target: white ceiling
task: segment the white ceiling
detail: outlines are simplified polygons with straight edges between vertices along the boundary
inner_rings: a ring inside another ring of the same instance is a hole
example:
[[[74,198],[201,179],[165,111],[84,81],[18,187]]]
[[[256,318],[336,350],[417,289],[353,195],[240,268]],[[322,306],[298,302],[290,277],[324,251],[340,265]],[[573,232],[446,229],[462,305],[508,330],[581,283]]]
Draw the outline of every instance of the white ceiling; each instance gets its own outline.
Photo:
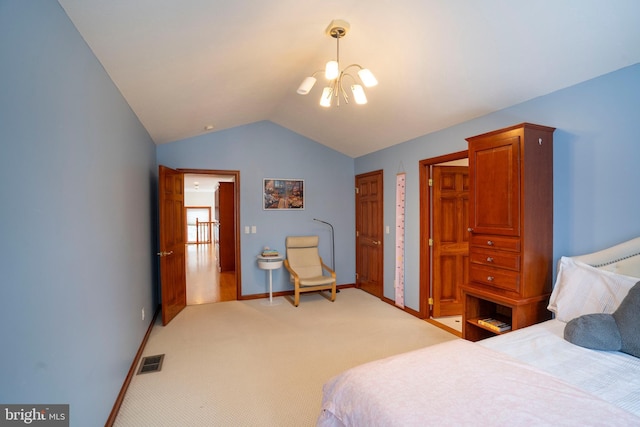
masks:
[[[266,119],[347,155],[357,157],[531,99],[586,80],[640,62],[640,2],[636,0],[319,0],[108,0],[58,0],[156,143],[160,144],[206,133],[204,127],[212,123],[217,131]],[[349,104],[327,110],[317,105],[323,84],[321,78],[307,97],[295,93],[301,81],[335,57],[336,41],[325,34],[325,28],[334,18],[349,21],[352,30],[340,41],[340,64],[358,63],[374,72],[380,85],[366,90],[368,105]]]

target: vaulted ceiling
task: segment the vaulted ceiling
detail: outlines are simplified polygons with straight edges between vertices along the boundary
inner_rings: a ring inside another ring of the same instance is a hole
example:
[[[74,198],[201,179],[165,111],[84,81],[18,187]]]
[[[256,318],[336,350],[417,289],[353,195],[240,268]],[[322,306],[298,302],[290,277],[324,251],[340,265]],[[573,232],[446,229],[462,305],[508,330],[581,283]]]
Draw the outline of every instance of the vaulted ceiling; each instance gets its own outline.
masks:
[[[524,1],[502,0],[233,0],[58,0],[156,143],[160,144],[264,120],[271,121],[347,155],[357,157],[564,88],[595,77],[640,62],[640,3],[636,0],[546,0]],[[318,104],[323,85],[322,77],[306,97],[295,93],[300,82],[336,56],[336,41],[324,32],[334,18],[349,21],[351,29],[340,42],[340,65],[357,63],[373,71],[380,84],[365,89],[369,102],[365,105],[347,104],[325,109]]]

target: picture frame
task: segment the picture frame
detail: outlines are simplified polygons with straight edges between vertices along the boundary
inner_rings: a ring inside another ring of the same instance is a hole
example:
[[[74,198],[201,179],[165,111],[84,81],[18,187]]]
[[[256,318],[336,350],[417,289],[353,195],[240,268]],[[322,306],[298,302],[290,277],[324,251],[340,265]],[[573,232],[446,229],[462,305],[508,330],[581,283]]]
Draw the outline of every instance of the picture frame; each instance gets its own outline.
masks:
[[[262,187],[263,191],[263,210],[304,210],[304,180],[300,179],[264,178]]]

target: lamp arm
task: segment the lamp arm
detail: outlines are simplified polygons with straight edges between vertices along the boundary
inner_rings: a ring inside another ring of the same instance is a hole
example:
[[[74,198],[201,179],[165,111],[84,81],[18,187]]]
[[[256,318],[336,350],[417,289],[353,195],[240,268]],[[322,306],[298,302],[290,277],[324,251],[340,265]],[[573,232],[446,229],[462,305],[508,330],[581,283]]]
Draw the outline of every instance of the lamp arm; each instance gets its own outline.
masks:
[[[319,222],[323,223],[327,225],[331,228],[331,232],[332,250],[332,270],[336,271],[335,270],[335,246],[334,229],[333,225],[328,222],[319,219],[313,218],[313,220]]]
[[[343,86],[343,77],[348,76],[355,80],[351,75],[342,71],[340,74],[339,78],[337,80],[337,86],[339,86],[339,89],[347,105],[348,103],[349,105],[349,97]],[[337,101],[339,106],[339,96]]]
[[[341,77],[341,81],[342,83],[342,78],[347,77],[351,78],[353,81],[353,82],[357,84],[358,83],[358,79],[354,78],[356,77],[349,73],[346,73],[346,68],[342,73]]]
[[[359,84],[361,83],[366,85],[364,81],[362,81],[362,78],[357,78],[353,75],[346,71],[350,68],[356,68],[357,66],[359,72],[365,68],[363,67],[358,64],[351,64],[342,71],[341,76],[341,80],[343,76],[347,76],[351,78],[354,84]]]
[[[358,64],[351,64],[343,70],[345,71],[353,66],[358,68],[357,72],[360,79],[365,86],[368,87],[377,86],[378,82],[374,75],[367,69]]]
[[[355,64],[351,64],[344,68],[344,72],[350,68],[354,67],[358,67],[360,71],[361,70],[365,68],[358,64],[353,63]]]

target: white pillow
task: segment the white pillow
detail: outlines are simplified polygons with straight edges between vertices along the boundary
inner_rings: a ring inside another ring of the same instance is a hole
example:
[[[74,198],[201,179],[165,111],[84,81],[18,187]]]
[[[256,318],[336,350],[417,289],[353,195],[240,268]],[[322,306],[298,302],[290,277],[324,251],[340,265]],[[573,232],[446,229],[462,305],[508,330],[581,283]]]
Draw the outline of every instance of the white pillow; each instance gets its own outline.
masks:
[[[550,299],[548,309],[553,312],[558,320],[566,322],[585,314],[596,313],[613,313],[627,294],[630,288],[640,280],[634,277],[626,276],[596,268],[568,257],[561,257],[557,277]]]

